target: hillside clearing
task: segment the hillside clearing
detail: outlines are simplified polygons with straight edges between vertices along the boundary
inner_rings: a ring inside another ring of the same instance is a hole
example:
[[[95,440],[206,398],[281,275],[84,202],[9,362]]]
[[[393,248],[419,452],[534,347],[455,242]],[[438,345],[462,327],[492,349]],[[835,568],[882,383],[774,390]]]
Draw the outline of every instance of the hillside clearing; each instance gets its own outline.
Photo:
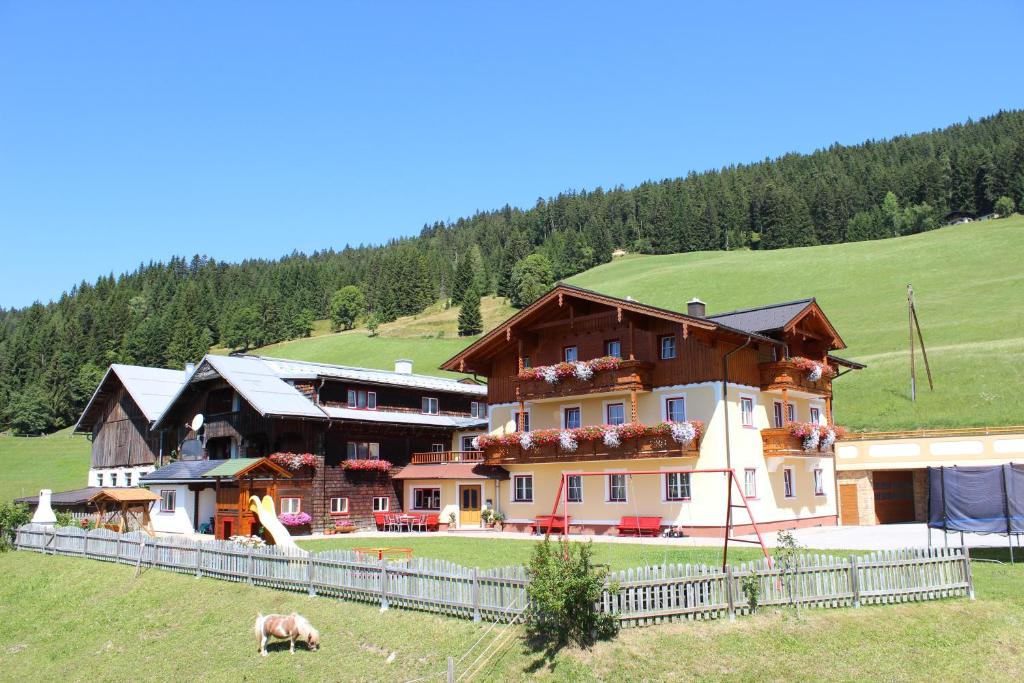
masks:
[[[4,472],[0,480],[0,502],[7,502],[14,498],[38,494],[40,487],[60,491],[84,487],[90,463],[91,444],[84,436],[71,434],[71,427],[48,435],[37,437],[16,437],[8,435],[0,435],[0,471]]]

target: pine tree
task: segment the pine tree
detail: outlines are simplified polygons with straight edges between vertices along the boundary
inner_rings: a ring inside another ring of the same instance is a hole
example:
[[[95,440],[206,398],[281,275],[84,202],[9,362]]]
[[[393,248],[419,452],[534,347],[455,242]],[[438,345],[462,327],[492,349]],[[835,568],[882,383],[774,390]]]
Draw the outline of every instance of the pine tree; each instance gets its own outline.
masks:
[[[469,253],[465,253],[459,261],[456,267],[453,281],[451,287],[451,296],[453,301],[461,301],[463,297],[473,283],[475,276],[472,259]]]
[[[518,308],[527,306],[551,288],[553,281],[550,261],[544,256],[540,254],[532,254],[520,262],[513,271],[511,304]]]
[[[532,251],[532,247],[521,230],[516,229],[512,231],[505,245],[502,255],[497,284],[497,296],[507,297],[511,296],[512,274],[514,267]]]
[[[459,336],[470,336],[482,333],[483,329],[483,325],[480,307],[480,296],[477,290],[471,287],[465,294],[461,303],[460,312],[458,318],[458,332]]]

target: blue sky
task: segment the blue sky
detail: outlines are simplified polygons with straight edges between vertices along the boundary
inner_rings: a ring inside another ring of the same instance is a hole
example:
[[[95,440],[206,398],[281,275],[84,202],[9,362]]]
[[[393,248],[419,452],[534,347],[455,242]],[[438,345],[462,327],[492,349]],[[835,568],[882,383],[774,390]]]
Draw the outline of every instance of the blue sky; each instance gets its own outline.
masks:
[[[0,3],[0,307],[51,299],[81,280],[132,269],[141,262],[200,252],[227,261],[370,242],[416,233],[425,222],[451,219],[508,203],[522,206],[567,189],[635,183],[797,151],[928,129],[1024,105],[1019,46],[1024,6],[1009,2],[917,3],[743,3],[698,9],[693,3],[507,3],[15,2]]]

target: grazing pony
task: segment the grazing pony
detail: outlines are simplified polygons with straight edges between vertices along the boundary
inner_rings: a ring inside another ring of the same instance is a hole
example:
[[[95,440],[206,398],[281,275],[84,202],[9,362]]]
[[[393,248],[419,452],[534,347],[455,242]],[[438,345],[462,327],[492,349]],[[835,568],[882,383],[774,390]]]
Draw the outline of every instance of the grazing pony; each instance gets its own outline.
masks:
[[[269,638],[290,639],[290,652],[294,654],[296,640],[301,639],[305,640],[310,650],[315,650],[319,648],[320,640],[320,634],[306,619],[294,612],[289,615],[272,614],[266,615],[259,614],[256,619],[254,629],[259,641],[258,651],[263,656],[268,656],[266,645]]]

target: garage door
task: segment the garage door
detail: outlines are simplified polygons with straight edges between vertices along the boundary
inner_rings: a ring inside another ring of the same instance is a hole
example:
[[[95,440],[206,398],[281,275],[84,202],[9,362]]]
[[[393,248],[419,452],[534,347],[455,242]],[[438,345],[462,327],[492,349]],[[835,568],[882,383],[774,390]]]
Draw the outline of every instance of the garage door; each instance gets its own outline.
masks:
[[[913,473],[909,471],[881,471],[875,470],[873,474],[873,484],[876,515],[879,524],[910,522],[915,520],[913,480]]]

